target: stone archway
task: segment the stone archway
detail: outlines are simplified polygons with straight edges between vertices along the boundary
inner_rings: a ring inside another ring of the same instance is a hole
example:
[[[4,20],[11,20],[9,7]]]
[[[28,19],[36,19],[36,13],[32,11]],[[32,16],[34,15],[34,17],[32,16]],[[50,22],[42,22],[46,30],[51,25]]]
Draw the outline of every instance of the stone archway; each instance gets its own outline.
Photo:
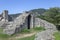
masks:
[[[31,15],[28,15],[27,22],[28,29],[30,29],[31,17]]]

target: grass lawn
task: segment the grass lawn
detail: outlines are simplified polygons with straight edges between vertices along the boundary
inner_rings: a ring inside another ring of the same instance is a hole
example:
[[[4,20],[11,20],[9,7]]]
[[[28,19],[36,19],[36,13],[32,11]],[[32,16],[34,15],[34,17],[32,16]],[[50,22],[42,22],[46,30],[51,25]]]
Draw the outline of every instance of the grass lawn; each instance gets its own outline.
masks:
[[[60,32],[56,32],[55,34],[54,32],[55,40],[60,40]]]

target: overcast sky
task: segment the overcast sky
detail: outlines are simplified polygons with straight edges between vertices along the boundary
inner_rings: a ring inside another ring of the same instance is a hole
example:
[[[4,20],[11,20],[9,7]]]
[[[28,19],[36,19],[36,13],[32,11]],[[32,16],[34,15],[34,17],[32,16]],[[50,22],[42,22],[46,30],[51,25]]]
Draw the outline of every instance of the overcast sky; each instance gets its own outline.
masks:
[[[60,7],[60,0],[0,0],[0,13],[4,10],[8,10],[10,14],[20,13],[21,12],[33,9],[41,8],[45,8],[46,9],[52,7]]]

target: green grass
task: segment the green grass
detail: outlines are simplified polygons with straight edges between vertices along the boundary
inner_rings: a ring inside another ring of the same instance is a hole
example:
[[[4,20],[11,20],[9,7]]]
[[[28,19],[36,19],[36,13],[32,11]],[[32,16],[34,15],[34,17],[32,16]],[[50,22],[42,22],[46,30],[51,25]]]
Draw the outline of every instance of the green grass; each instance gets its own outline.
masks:
[[[43,27],[34,27],[36,28],[32,28],[36,31],[41,31],[46,29]]]
[[[26,33],[35,32],[33,31],[38,32],[45,30],[45,28],[43,27],[35,27],[35,28],[28,30],[30,29],[25,29],[21,31],[24,33]],[[31,35],[33,36],[23,38],[17,39],[20,40],[34,40],[35,39],[35,35]]]
[[[3,35],[3,30],[4,29],[0,28],[0,40],[7,40],[9,36],[10,35],[4,34]]]
[[[22,38],[17,40],[34,40],[35,39],[35,35],[31,35],[33,36]]]
[[[1,34],[0,32],[0,38],[8,38],[10,36],[6,34]]]
[[[43,27],[34,27],[36,28],[29,29],[25,29],[20,32],[21,33],[28,33],[35,32],[39,32],[45,30],[45,28]]]
[[[9,37],[9,35],[0,33],[0,40],[7,40]]]
[[[3,34],[3,30],[4,29],[0,28],[0,38],[7,38],[9,36],[7,34]]]
[[[0,33],[0,40],[9,40],[10,37],[14,37],[12,38],[16,37],[17,34],[28,34],[34,32],[39,32],[45,30],[45,28],[41,27],[34,27],[36,28],[29,29],[25,29],[18,33],[11,36],[8,36],[10,35]],[[16,40],[34,40],[35,36],[35,35],[30,36],[32,37],[27,37],[19,39]],[[2,32],[2,29],[0,29],[0,32]]]
[[[30,33],[32,31],[29,29],[24,29],[20,32],[23,33]]]
[[[0,29],[0,33],[3,33],[3,29],[1,27]]]
[[[54,32],[55,40],[60,40],[60,32],[56,32],[55,34]]]

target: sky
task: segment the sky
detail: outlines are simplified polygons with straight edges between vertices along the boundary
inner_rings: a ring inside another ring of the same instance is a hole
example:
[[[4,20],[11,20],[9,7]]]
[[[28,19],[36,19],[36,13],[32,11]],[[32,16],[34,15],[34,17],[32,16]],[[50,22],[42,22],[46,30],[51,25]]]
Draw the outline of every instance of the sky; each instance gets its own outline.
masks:
[[[60,0],[0,0],[0,12],[1,14],[3,10],[8,10],[9,11],[9,15],[10,14],[23,13],[21,12],[26,11],[34,9],[43,8],[47,9],[51,7],[60,7]]]

